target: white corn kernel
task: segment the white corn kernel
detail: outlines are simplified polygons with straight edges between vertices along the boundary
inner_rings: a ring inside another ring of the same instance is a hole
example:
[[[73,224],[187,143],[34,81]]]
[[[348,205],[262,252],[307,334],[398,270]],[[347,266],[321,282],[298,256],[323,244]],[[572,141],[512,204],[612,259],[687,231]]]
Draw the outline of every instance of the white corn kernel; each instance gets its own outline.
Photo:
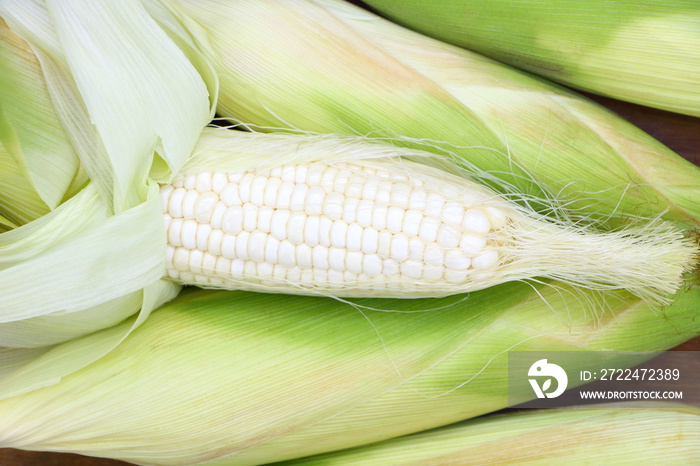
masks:
[[[363,261],[363,273],[370,277],[376,277],[382,273],[383,265],[381,258],[374,254],[365,254]]]
[[[445,265],[448,269],[455,270],[459,271],[466,270],[470,267],[471,263],[470,259],[467,255],[460,251],[456,250],[446,251],[445,258]]]
[[[379,232],[373,228],[364,228],[362,235],[362,251],[366,254],[373,254],[377,252],[378,248],[378,236]]]
[[[278,264],[279,251],[280,245],[280,241],[274,238],[275,237],[268,236],[265,245],[265,262],[271,264]]]
[[[310,164],[307,172],[304,181],[295,181],[298,183],[303,183],[309,185],[319,185],[321,182],[323,174],[326,168],[326,165],[322,163],[313,163]]]
[[[391,258],[396,261],[402,262],[408,259],[409,255],[409,239],[406,235],[402,234],[397,234],[393,236],[391,244]]]
[[[489,269],[496,265],[498,258],[498,254],[496,250],[491,250],[485,252],[478,256],[472,259],[472,267],[476,270],[484,270]]]
[[[346,247],[348,231],[348,224],[341,220],[336,220],[333,224],[330,231],[330,243],[332,247],[339,248],[344,248]]]
[[[169,200],[168,205],[168,210],[173,218],[183,218],[182,209],[182,203],[184,198],[188,191],[183,188],[176,188],[172,193]]]
[[[453,225],[457,226],[461,225],[464,216],[465,208],[457,202],[450,201],[445,203],[441,214],[441,218],[443,222]]]
[[[230,261],[230,265],[229,269],[231,274],[231,277],[236,280],[244,279],[244,273],[245,261],[239,259],[235,259]]]
[[[281,179],[277,178],[270,178],[265,185],[264,189],[263,200],[263,205],[272,208],[278,208],[276,203],[278,195],[279,190],[282,184]]]
[[[405,183],[396,183],[393,187],[391,193],[390,204],[394,207],[398,209],[405,210],[409,207],[409,196],[411,192],[411,188],[409,184]]]
[[[223,216],[221,228],[225,231],[224,232],[230,235],[236,235],[243,230],[243,225],[244,211],[241,206],[234,206],[226,209]]]
[[[306,244],[311,247],[314,247],[319,244],[320,240],[319,229],[320,221],[320,217],[316,216],[309,216],[306,220],[304,228],[304,239]]]
[[[212,172],[200,172],[195,177],[195,189],[200,193],[204,193],[212,190]]]
[[[406,211],[402,208],[391,205],[388,209],[386,219],[386,227],[391,233],[396,234],[401,232],[402,230],[404,216]]]
[[[349,251],[362,251],[362,235],[364,230],[358,223],[352,223],[348,225],[346,246]]]
[[[307,194],[310,188],[306,185],[298,184],[293,187],[292,193],[290,197],[290,210],[294,212],[304,212],[306,202]]]
[[[184,177],[184,183],[183,185],[184,189],[189,190],[193,190],[195,187],[195,176],[193,175],[189,175]]]
[[[444,276],[446,281],[453,284],[460,284],[466,282],[468,278],[468,272],[460,271],[446,270]]]
[[[332,166],[327,166],[322,175],[320,183],[320,187],[327,193],[333,191],[334,181],[338,173],[338,169]]]
[[[402,226],[402,230],[406,235],[410,237],[419,235],[420,227],[423,220],[423,213],[418,210],[410,209],[405,212],[403,219]]]
[[[468,230],[477,233],[485,234],[489,232],[491,228],[488,218],[484,213],[477,209],[467,209],[464,216],[462,224],[463,227]]]
[[[307,165],[298,165],[294,166],[295,174],[293,181],[298,184],[307,184],[307,173],[309,169]]]
[[[463,234],[460,239],[459,248],[466,253],[471,255],[475,255],[480,253],[487,243],[485,239],[481,237]]]
[[[284,210],[274,210],[271,217],[270,226],[270,232],[272,236],[281,241],[287,238],[287,230],[291,215],[292,215],[290,211]]]
[[[215,268],[217,273],[224,275],[228,273],[232,270],[232,261],[220,255],[217,260]],[[242,263],[244,262],[240,261]]]
[[[244,231],[236,236],[235,251],[235,256],[239,259],[246,261],[250,259],[248,244],[250,240],[250,232]]]
[[[239,183],[239,195],[242,203],[250,203],[250,195],[252,183],[255,177],[255,175],[251,173],[245,173],[241,179]]]
[[[416,237],[411,237],[409,240],[409,259],[416,261],[423,261],[424,256],[425,252],[425,244],[420,238]]]
[[[212,254],[217,256],[221,255],[221,246],[224,234],[223,230],[219,229],[213,229],[207,241],[207,250]]]
[[[215,206],[219,200],[219,196],[215,193],[210,191],[199,195],[195,203],[194,210],[194,218],[200,223],[209,223]]]
[[[330,269],[341,272],[345,271],[346,269],[345,261],[347,252],[345,248],[339,248],[333,247],[329,249],[328,257],[328,261]]]
[[[329,268],[329,249],[323,246],[319,245],[312,249],[312,265],[315,269],[319,269],[326,270]]]
[[[287,229],[287,237],[293,244],[298,245],[303,243],[306,237],[305,232],[305,225],[307,220],[307,216],[301,212],[295,212],[290,215],[288,224]]]
[[[271,227],[272,217],[275,210],[267,206],[262,206],[258,208],[257,217],[257,229],[266,233],[271,233]]]
[[[318,186],[311,186],[308,191],[306,198],[304,212],[308,215],[321,215],[323,212],[323,207],[326,193],[322,187]]]
[[[202,274],[202,262],[204,257],[204,253],[199,250],[195,249],[190,251],[189,252],[188,263],[190,271],[195,274]]]
[[[296,249],[295,245],[290,242],[286,240],[280,242],[278,253],[278,263],[283,266],[288,267],[292,267],[296,265]]]
[[[391,256],[391,251],[392,243],[394,236],[387,230],[383,230],[379,232],[378,239],[377,254],[384,259]]]
[[[172,185],[167,185],[163,186],[160,190],[160,197],[161,207],[164,212],[168,212],[168,205],[173,192],[176,188]]]
[[[360,274],[363,270],[364,253],[356,251],[347,252],[345,264],[348,271],[355,274]]]
[[[222,238],[221,247],[221,253],[225,258],[230,259],[236,259],[236,243],[237,237],[228,234],[224,234]]]
[[[275,205],[277,209],[290,209],[291,199],[292,193],[295,186],[293,182],[285,181],[280,185]]]
[[[343,215],[343,205],[345,199],[343,195],[337,192],[332,192],[327,194],[324,201],[323,210],[323,214],[332,220],[340,220]]]
[[[342,220],[349,224],[352,224],[356,222],[357,211],[360,200],[355,198],[346,198],[343,204],[343,215]]]
[[[370,200],[364,199],[358,203],[358,206],[356,212],[356,221],[361,227],[366,228],[372,226],[372,212],[374,207],[374,203]]]
[[[170,222],[168,230],[168,234],[167,236],[169,244],[175,247],[182,246],[181,237],[181,232],[183,220],[179,219],[175,219]]]
[[[386,228],[387,224],[388,206],[384,205],[375,205],[372,214],[372,227],[377,230],[382,230]]]
[[[245,203],[242,208],[243,214],[243,229],[249,232],[253,232],[257,228],[257,224],[258,208],[251,203]]]
[[[452,225],[448,224],[443,224],[440,228],[438,232],[437,238],[437,242],[442,248],[449,249],[455,248],[459,246],[461,232],[456,228]]]
[[[313,264],[312,257],[312,248],[306,244],[302,244],[297,246],[296,251],[296,262],[298,266],[303,270],[311,268]]]
[[[259,263],[264,262],[265,258],[265,245],[268,239],[268,235],[260,231],[253,231],[250,235],[248,242],[248,254],[251,260]]]
[[[211,187],[211,191],[217,194],[221,195],[224,189],[229,182],[227,176],[223,173],[219,172],[215,172],[212,176]]]
[[[182,224],[180,235],[181,237],[181,242],[182,246],[188,249],[196,249],[196,241],[197,227],[198,223],[193,219],[186,219]]]
[[[213,228],[218,229],[222,227],[222,223],[223,217],[227,207],[224,203],[218,202],[214,207],[211,218],[210,222]]]
[[[227,206],[238,206],[243,204],[239,194],[240,190],[238,185],[234,183],[228,183],[223,189],[220,196],[221,201]]]
[[[427,243],[434,243],[437,239],[437,235],[441,224],[439,220],[433,217],[425,216],[422,221],[420,226],[419,233],[420,238]]]
[[[325,247],[331,247],[331,229],[334,222],[326,216],[321,216],[319,220],[319,244]]]

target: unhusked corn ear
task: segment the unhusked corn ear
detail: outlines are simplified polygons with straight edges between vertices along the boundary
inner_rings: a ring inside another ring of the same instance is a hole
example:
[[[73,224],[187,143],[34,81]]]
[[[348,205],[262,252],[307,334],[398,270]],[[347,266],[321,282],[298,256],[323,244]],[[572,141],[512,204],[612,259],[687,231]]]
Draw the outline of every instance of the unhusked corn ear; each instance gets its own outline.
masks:
[[[212,170],[204,166],[183,171],[160,190],[168,241],[167,275],[184,284],[262,291],[345,296],[441,296],[480,289],[506,281],[545,276],[601,288],[629,288],[641,296],[662,296],[676,291],[682,272],[690,267],[695,248],[671,229],[650,229],[648,236],[628,232],[596,233],[571,225],[556,223],[510,201],[478,183],[414,161],[398,158],[394,148],[388,144],[343,138],[238,133],[224,130],[215,135],[237,143],[231,155],[242,151],[259,162],[249,169]],[[293,157],[298,150],[307,154],[307,160],[280,164],[286,155]],[[402,149],[400,154],[431,159],[430,154]],[[270,142],[277,153],[277,165],[258,161],[270,159]],[[205,135],[201,148],[211,143]],[[327,152],[335,144],[336,153]]]
[[[629,464],[635,456],[644,458],[644,464],[697,464],[700,459],[700,407],[678,403],[640,402],[622,402],[541,410],[526,410],[491,415],[444,427],[368,445],[285,462],[279,466],[297,464],[316,466],[351,465],[356,466],[428,464],[432,465],[527,464]],[[510,445],[503,449],[492,448],[497,444]]]
[[[483,171],[496,172],[520,191],[535,196],[553,192],[568,206],[615,227],[625,225],[629,216],[657,217],[684,224],[694,230],[700,223],[700,168],[678,156],[653,138],[609,111],[577,94],[484,57],[413,32],[342,0],[258,0],[254,2],[227,0],[166,0],[167,7],[179,11],[180,22],[192,25],[183,41],[195,39],[219,75],[218,115],[258,127],[356,135],[378,138],[394,138],[394,145],[450,153]],[[399,2],[407,10],[431,9],[430,2]],[[492,4],[505,2],[482,2],[484,10]]]

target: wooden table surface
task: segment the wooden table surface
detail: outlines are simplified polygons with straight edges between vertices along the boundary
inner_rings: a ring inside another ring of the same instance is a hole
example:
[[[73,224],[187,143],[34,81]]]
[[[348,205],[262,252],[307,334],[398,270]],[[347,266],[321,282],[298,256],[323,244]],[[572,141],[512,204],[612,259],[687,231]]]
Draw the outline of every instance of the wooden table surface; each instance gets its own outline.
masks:
[[[700,118],[694,118],[639,106],[596,96],[587,95],[614,111],[629,121],[637,125],[681,155],[696,164],[700,166]],[[31,452],[9,449],[0,449],[0,466],[114,466],[130,464],[125,462],[68,454]],[[676,349],[690,351],[700,351],[700,336],[682,345]]]

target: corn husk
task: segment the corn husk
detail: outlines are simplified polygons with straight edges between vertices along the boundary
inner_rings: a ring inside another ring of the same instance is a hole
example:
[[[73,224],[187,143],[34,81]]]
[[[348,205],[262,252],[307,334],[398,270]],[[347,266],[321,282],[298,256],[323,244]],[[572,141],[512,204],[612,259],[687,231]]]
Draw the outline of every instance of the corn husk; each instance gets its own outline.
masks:
[[[513,350],[663,350],[700,333],[697,311],[700,290],[683,293],[662,312],[654,311],[630,295],[607,296],[560,287],[514,283],[479,292],[434,300],[354,300],[352,304],[324,298],[189,289],[156,311],[107,356],[53,385],[0,401],[0,447],[69,452],[124,460],[140,464],[175,465],[202,463],[222,465],[261,464],[361,445],[444,425],[507,406],[507,352]],[[108,338],[132,323],[128,323],[58,346],[59,351],[78,353],[98,339]],[[592,316],[592,302],[605,311]]]
[[[220,78],[219,115],[259,126],[390,138],[394,144],[450,152],[484,170],[498,174],[524,194],[555,196],[584,214],[619,224],[629,217],[663,215],[668,219],[695,226],[700,218],[699,190],[700,169],[684,160],[635,127],[579,95],[472,53],[416,34],[351,5],[333,0],[301,1],[162,1],[179,17],[204,54],[211,60]]]
[[[37,58],[27,43],[9,29],[0,17],[0,60],[3,65],[0,69],[0,149],[0,213],[5,220],[5,226],[14,228],[44,215],[59,205],[63,199],[71,197],[75,186],[71,190],[71,184],[76,177],[75,184],[79,185],[86,181],[80,172],[78,158],[58,117],[50,96]]]
[[[55,344],[114,325],[135,314],[140,316],[132,323],[137,326],[153,309],[176,295],[180,287],[163,280],[165,241],[156,180],[168,180],[188,158],[201,130],[213,114],[203,75],[143,9],[138,1],[88,5],[83,2],[5,1],[0,6],[3,63],[0,96],[0,214],[4,227],[0,242],[0,383],[10,394],[57,382],[63,375],[88,364],[115,346],[131,329],[101,340],[77,354],[63,353]]]
[[[488,416],[447,427],[357,448],[284,463],[310,465],[378,465],[458,464],[465,465],[500,464],[629,464],[640,462],[651,464],[697,464],[700,460],[700,408],[676,403],[619,403],[534,411],[523,411],[506,414]]]
[[[430,35],[484,54],[523,69],[573,87],[640,104],[700,117],[700,4],[694,0],[648,1],[620,0],[609,2],[600,0],[584,2],[569,0],[558,1],[528,0],[486,2],[475,0],[443,0],[428,2],[403,2],[395,0],[367,0],[367,4],[401,23]]]

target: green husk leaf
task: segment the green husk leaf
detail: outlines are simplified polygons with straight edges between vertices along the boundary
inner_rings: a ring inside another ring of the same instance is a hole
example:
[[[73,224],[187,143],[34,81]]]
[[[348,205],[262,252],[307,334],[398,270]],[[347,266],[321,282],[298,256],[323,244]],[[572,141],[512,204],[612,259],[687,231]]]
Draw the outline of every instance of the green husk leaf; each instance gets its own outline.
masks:
[[[81,310],[138,290],[148,284],[158,280],[164,274],[165,235],[156,186],[152,186],[151,200],[116,216],[108,216],[94,189],[87,188],[74,198],[85,203],[72,211],[64,210],[75,215],[55,216],[59,224],[70,224],[66,227],[71,232],[55,239],[56,231],[40,229],[37,235],[28,239],[28,246],[15,243],[8,246],[10,250],[16,249],[24,255],[21,261],[4,266],[0,272],[0,293],[3,297],[3,309],[0,322],[10,322],[60,311],[71,312]],[[93,213],[99,222],[72,234],[73,221],[92,217]],[[35,244],[52,241],[52,247],[27,257],[26,253],[38,249]]]
[[[35,76],[51,100],[46,102],[56,120],[51,123],[66,134],[81,163],[75,171],[62,179],[62,194],[55,196],[53,208],[32,213],[21,205],[16,210],[26,214],[20,221],[0,210],[9,228],[0,235],[0,291],[4,298],[0,307],[0,392],[16,394],[55,383],[63,376],[96,360],[112,349],[156,307],[175,296],[180,287],[163,279],[165,238],[156,180],[168,180],[189,157],[197,137],[213,115],[207,89],[216,89],[216,78],[209,72],[206,85],[186,56],[136,0],[109,3],[12,1],[0,3],[0,14],[14,34],[26,41]],[[136,322],[107,338],[97,338],[77,352],[55,344],[114,325],[138,312]],[[32,139],[22,140],[22,133],[11,126],[4,134],[13,135],[11,155],[24,179],[32,181],[28,151],[36,142]],[[50,164],[37,164],[40,179],[53,177]],[[16,178],[14,182],[31,194],[33,186]],[[52,144],[54,134],[47,132],[36,139]]]
[[[468,0],[441,0],[429,2],[405,2],[394,0],[367,0],[367,4],[397,21],[419,31],[492,57],[520,68],[577,88],[640,104],[700,117],[700,5],[694,0],[671,0],[662,2],[629,0],[580,2],[573,0],[548,1],[542,0],[521,0],[505,2],[488,2]]]
[[[145,321],[152,310],[176,296],[180,288],[169,281],[160,280],[134,293],[136,299],[141,300],[140,311],[137,316],[130,319],[123,325],[114,326],[100,332],[92,333],[77,339],[69,340],[62,344],[32,348],[0,348],[0,398],[11,397],[56,384],[64,377],[98,360],[118,346],[131,332]],[[65,329],[52,329],[54,335],[62,331],[76,333],[76,327],[85,326],[82,322],[70,329],[71,321],[59,321],[54,321]],[[101,329],[110,322],[104,318]],[[117,311],[124,312],[123,305]],[[91,315],[90,309],[83,312]]]
[[[41,67],[30,46],[10,30],[4,21],[0,20],[0,59],[3,64],[0,73],[0,99],[1,123],[0,140],[2,144],[0,159],[5,159],[3,166],[8,172],[3,171],[3,195],[8,196],[4,203],[15,204],[13,210],[23,223],[36,218],[59,205],[66,195],[68,189],[78,170],[78,158],[61,124],[46,86]],[[14,201],[15,196],[24,197],[32,194],[39,197],[31,202]],[[7,160],[8,156],[14,159],[14,164]],[[11,172],[16,178],[9,178]]]
[[[700,297],[698,289],[679,294],[675,303],[658,313],[625,293],[614,296],[545,285],[513,283],[470,294],[439,299],[393,300],[369,299],[355,300],[355,307],[332,299],[189,289],[158,310],[116,348],[100,360],[63,378],[61,383],[0,401],[0,446],[49,451],[67,451],[90,455],[116,458],[140,464],[260,464],[360,445],[443,425],[502,408],[507,404],[507,351],[512,350],[663,350],[700,333],[696,312]],[[58,346],[58,350],[80,354],[81,348],[132,325],[128,323]],[[607,309],[596,317],[590,316],[591,309]]]
[[[35,47],[62,121],[75,145],[91,179],[117,213],[144,202],[147,190],[145,182],[153,163],[153,150],[165,161],[171,172],[176,172],[189,156],[199,134],[212,115],[207,89],[201,77],[186,57],[136,0],[115,3],[51,2],[46,6],[34,4],[27,8],[15,2],[7,2],[3,12],[11,28]],[[33,24],[50,22],[51,28],[37,29]]]

